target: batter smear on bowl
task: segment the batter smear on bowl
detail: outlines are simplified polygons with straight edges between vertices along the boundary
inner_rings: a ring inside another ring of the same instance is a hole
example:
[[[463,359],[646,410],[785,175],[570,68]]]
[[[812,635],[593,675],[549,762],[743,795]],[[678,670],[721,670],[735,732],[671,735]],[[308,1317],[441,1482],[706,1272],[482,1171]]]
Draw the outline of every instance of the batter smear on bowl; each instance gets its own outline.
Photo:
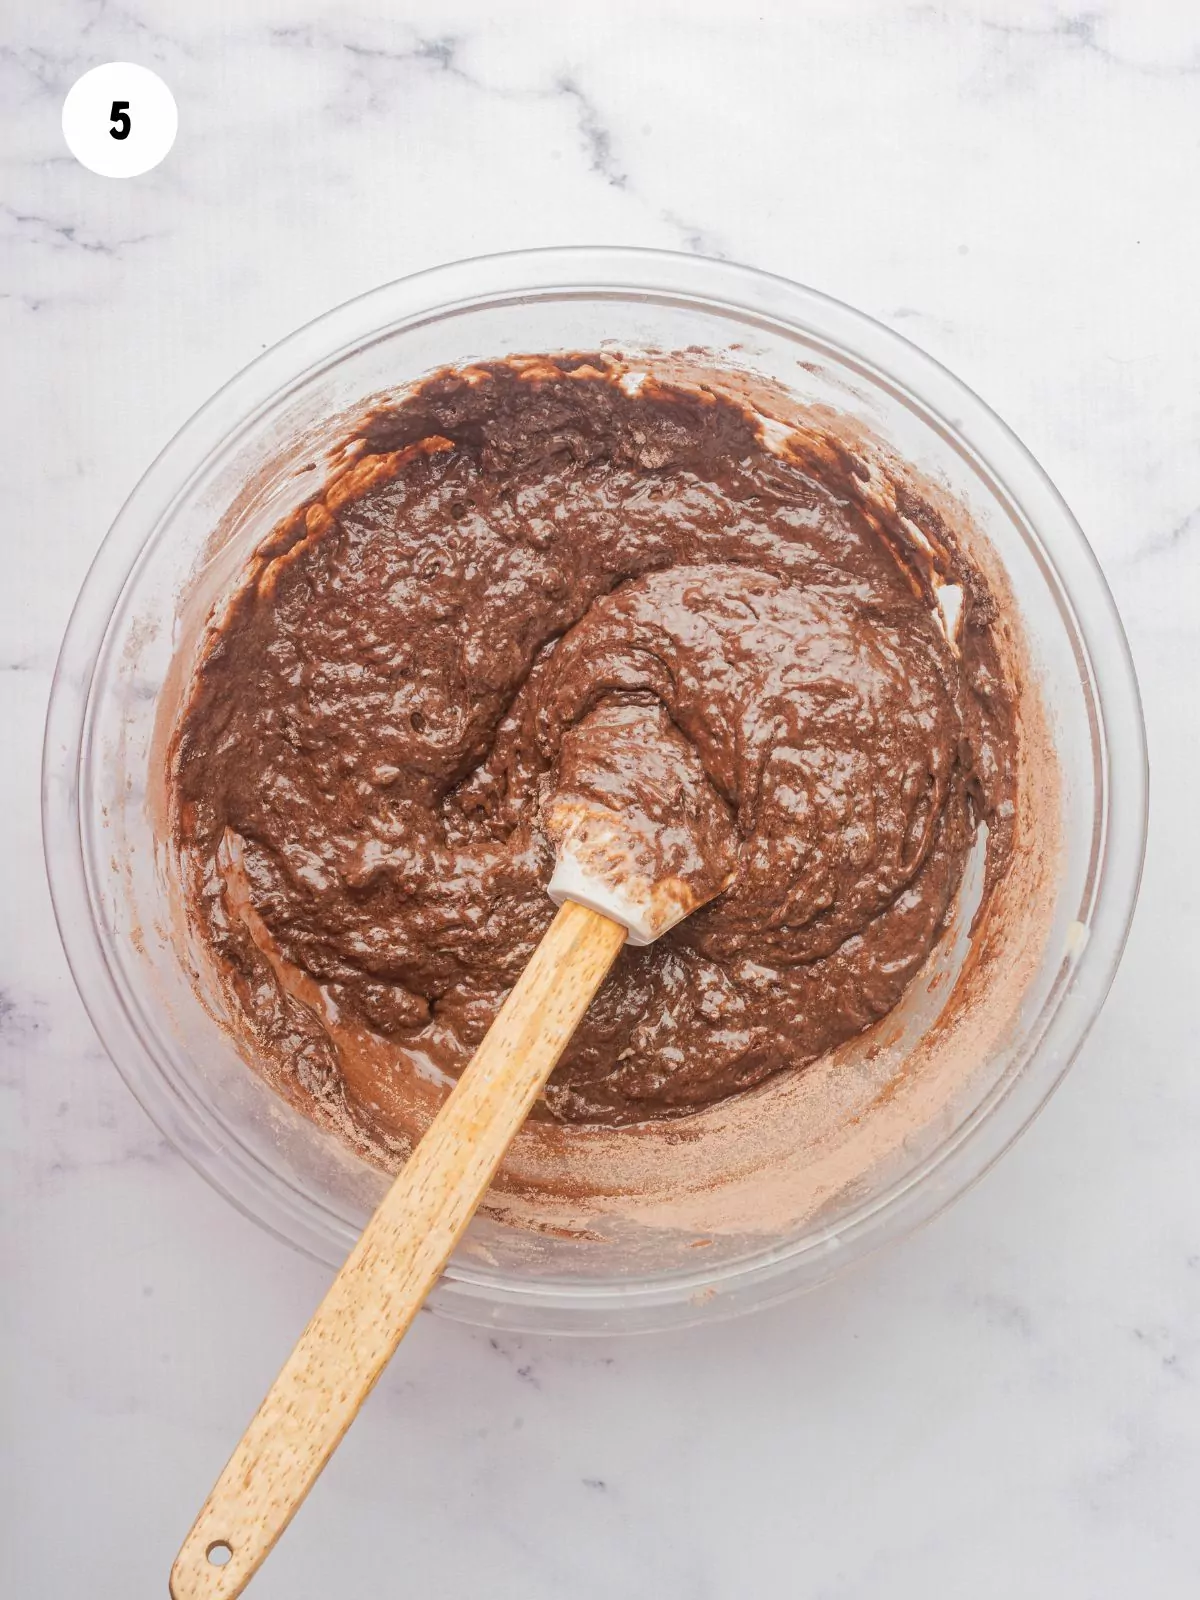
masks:
[[[624,951],[550,1083],[540,1116],[613,1126],[684,1115],[812,1061],[888,1014],[940,938],[980,825],[987,827],[985,899],[1010,857],[1016,741],[1012,695],[998,667],[993,596],[927,505],[881,500],[854,451],[815,434],[771,438],[757,417],[728,395],[626,372],[619,361],[594,355],[518,360],[441,373],[361,425],[355,460],[267,538],[211,626],[171,748],[172,819],[191,913],[255,1046],[289,1065],[285,1093],[311,1110],[333,1107],[367,1150],[398,1147],[379,1073],[461,1071],[550,920],[554,839],[580,810],[610,805],[639,820],[657,869],[724,891],[653,946]],[[374,1040],[375,1075],[351,1067],[343,1039]]]

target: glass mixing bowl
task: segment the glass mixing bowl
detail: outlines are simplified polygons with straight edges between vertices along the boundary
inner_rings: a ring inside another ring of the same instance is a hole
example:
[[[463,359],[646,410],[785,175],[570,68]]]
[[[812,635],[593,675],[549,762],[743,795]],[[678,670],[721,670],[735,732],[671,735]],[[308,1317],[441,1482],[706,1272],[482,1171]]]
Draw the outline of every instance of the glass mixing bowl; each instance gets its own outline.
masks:
[[[439,367],[514,353],[567,350],[704,352],[704,361],[765,380],[806,407],[825,407],[856,420],[964,508],[995,556],[1022,626],[1042,708],[1060,840],[1037,895],[1045,909],[1037,938],[1006,958],[1026,970],[1001,1022],[979,1032],[970,1069],[910,1119],[900,1139],[785,1225],[723,1227],[664,1209],[592,1228],[515,1229],[481,1216],[430,1301],[438,1312],[507,1328],[585,1332],[644,1330],[744,1311],[814,1284],[933,1215],[982,1174],[1034,1116],[1067,1069],[1108,991],[1133,912],[1143,853],[1147,783],[1143,720],[1127,644],[1108,589],[1080,529],[1047,477],[997,416],[941,366],[875,321],[815,292],[752,270],[688,255],[587,247],[519,253],[455,263],[387,285],[327,314],[262,356],[217,394],[167,446],[132,493],[96,557],[68,625],[50,700],[44,762],[44,838],[52,895],[70,965],[93,1022],[127,1083],[166,1136],[219,1191],[281,1238],[330,1263],[341,1262],[387,1179],[287,1105],[251,1070],[193,987],[187,942],[178,935],[153,817],[156,710],[175,679],[181,597],[228,587],[250,547],[312,489],[311,468],[340,420]],[[961,925],[935,973],[883,1048],[849,1053],[840,1071],[851,1121],[889,1094],[969,963]],[[802,1121],[785,1130],[772,1157],[778,1174],[820,1164]],[[850,1103],[872,1071],[874,1100]]]

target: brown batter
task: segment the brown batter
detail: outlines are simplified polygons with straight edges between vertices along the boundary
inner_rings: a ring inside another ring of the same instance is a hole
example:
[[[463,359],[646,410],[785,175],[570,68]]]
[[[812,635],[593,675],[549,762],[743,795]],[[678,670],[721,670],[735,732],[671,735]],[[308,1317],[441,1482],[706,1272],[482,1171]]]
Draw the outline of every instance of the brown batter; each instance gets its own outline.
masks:
[[[552,835],[573,806],[603,804],[627,812],[655,866],[719,896],[649,948],[624,951],[546,1091],[548,1113],[563,1121],[620,1124],[686,1113],[813,1060],[889,1012],[940,936],[979,822],[987,823],[989,884],[1009,858],[1015,743],[1010,695],[996,666],[991,595],[926,506],[879,507],[860,464],[841,446],[766,446],[756,421],[730,399],[647,382],[625,388],[618,365],[596,356],[499,364],[442,374],[362,426],[360,459],[267,539],[209,640],[173,744],[174,826],[193,912],[260,1048],[294,1063],[298,1096],[340,1105],[368,1144],[392,1143],[384,1093],[343,1071],[338,1030],[350,1026],[391,1042],[397,1071],[462,1068],[551,918]],[[962,615],[949,637],[935,601],[937,581],[962,587]]]

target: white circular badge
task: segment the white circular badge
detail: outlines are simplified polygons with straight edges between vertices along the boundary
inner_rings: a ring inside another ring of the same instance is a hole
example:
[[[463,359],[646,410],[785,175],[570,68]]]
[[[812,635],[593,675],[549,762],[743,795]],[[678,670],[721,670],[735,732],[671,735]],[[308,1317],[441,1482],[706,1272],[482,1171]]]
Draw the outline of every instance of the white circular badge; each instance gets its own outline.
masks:
[[[147,68],[126,62],[110,62],[87,71],[72,86],[63,105],[62,124],[65,140],[73,155],[92,172],[108,177],[125,178],[138,176],[157,166],[173,146],[178,126],[178,111],[171,91],[159,76]]]

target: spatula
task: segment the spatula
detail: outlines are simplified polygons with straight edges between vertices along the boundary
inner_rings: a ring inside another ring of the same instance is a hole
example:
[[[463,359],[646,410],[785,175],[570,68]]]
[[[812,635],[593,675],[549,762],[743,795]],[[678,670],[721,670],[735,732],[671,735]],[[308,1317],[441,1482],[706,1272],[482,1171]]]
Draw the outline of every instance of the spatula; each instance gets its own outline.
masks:
[[[549,892],[560,908],[460,1079],[369,1222],[241,1439],[182,1545],[169,1579],[173,1600],[230,1600],[239,1595],[275,1544],[332,1454],[446,1265],[506,1153],[624,943],[648,944],[726,886],[728,877],[690,882],[671,874],[648,847],[645,816],[637,829],[625,829],[621,812],[578,800],[561,804],[549,819],[558,854]]]

